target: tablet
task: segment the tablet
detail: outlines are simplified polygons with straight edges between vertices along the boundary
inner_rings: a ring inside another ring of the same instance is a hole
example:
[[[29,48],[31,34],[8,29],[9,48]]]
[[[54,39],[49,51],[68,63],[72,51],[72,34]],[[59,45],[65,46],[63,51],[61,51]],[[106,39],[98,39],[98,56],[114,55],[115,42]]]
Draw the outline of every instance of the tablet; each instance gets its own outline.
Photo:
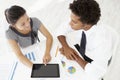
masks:
[[[60,77],[59,68],[59,64],[47,64],[46,66],[43,64],[33,64],[31,75],[31,78],[52,78],[52,77],[54,78],[57,77],[55,78]]]

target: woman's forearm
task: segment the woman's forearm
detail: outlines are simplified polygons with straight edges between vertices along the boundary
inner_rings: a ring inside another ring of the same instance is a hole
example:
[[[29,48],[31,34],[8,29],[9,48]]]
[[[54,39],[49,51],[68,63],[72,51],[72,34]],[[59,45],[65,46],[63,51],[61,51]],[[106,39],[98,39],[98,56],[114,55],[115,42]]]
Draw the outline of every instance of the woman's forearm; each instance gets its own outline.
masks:
[[[20,55],[18,58],[20,61],[21,62],[25,65],[30,68],[32,68],[33,64],[30,60],[23,55]]]
[[[51,47],[52,47],[53,39],[51,35],[46,39],[46,48],[45,53],[50,53]]]

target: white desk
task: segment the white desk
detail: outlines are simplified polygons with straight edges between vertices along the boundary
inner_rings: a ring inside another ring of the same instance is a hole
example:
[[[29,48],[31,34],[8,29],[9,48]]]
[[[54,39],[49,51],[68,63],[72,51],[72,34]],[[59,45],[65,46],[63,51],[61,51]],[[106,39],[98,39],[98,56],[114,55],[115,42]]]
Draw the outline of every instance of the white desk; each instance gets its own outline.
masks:
[[[56,50],[58,45],[59,45],[57,41],[56,40],[53,44],[53,46],[51,52],[52,59],[49,63],[51,64],[58,63],[60,68],[60,78],[31,78],[31,69],[30,69],[25,66],[20,62],[17,59],[14,63],[12,74],[9,78],[11,80],[19,80],[17,79],[24,80],[76,80],[80,79],[80,75],[81,77],[83,73],[84,74],[82,69],[80,67],[76,62],[67,60],[64,56],[63,58],[63,54],[62,56],[58,50],[58,53],[56,57],[55,56]],[[45,42],[40,42],[40,44],[36,44],[25,49],[22,51],[25,53],[26,57],[27,57],[34,63],[42,63],[42,58],[45,51],[45,44],[46,46]],[[71,66],[75,67],[76,70],[75,73],[71,74],[68,72],[68,68]],[[64,68],[61,62],[61,60],[65,62],[66,64],[66,65]]]

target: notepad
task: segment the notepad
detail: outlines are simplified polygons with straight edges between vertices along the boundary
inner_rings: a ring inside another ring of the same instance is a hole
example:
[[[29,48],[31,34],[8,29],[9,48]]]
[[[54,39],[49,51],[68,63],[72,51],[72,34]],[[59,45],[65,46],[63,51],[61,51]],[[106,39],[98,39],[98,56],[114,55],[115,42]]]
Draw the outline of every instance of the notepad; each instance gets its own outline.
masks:
[[[43,64],[33,64],[31,75],[31,78],[59,78],[60,76],[59,68],[59,64],[47,64],[46,66]]]

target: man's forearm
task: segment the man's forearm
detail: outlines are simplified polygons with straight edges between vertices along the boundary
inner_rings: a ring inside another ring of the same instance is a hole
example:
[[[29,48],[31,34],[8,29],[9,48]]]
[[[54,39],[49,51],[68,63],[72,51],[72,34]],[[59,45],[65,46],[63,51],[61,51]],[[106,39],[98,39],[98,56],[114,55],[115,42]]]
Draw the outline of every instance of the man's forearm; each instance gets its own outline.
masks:
[[[63,48],[65,47],[69,47],[68,42],[67,44],[66,37],[63,35],[61,35],[57,37],[61,44]]]
[[[86,65],[88,62],[84,60],[83,60],[80,56],[76,62],[84,69]]]

